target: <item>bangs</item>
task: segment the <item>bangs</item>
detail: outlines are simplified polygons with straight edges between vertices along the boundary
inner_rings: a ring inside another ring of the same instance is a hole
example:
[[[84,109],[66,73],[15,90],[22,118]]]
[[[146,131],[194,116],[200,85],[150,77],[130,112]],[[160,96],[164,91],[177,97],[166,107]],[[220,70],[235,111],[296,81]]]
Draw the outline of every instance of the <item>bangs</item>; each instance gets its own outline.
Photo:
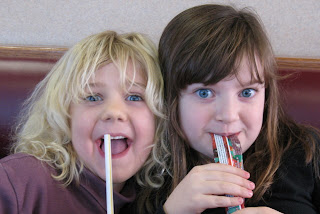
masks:
[[[147,76],[143,69],[141,69],[141,63],[137,60],[136,53],[132,49],[132,48],[124,44],[119,44],[115,41],[105,41],[106,44],[102,43],[98,47],[97,45],[95,50],[91,49],[95,53],[93,54],[89,52],[91,51],[86,49],[87,53],[82,55],[79,60],[75,59],[77,61],[86,63],[81,64],[73,63],[78,66],[69,74],[73,73],[73,76],[69,80],[68,86],[70,92],[71,90],[70,96],[73,102],[81,102],[83,98],[93,93],[91,89],[92,82],[95,78],[95,72],[102,67],[108,64],[113,63],[119,71],[120,77],[120,83],[122,88],[126,91],[134,85],[139,85],[140,89],[142,84],[136,84],[135,82],[136,72],[142,72],[141,75],[143,77]],[[127,72],[128,63],[132,63],[133,72],[133,76],[129,78]],[[91,56],[91,59],[87,59],[86,56]],[[107,42],[110,43],[106,46]]]
[[[59,76],[60,81],[56,81],[61,89],[59,94],[61,99],[67,106],[72,102],[76,103],[81,102],[89,95],[92,95],[92,82],[95,78],[95,73],[98,69],[107,64],[113,63],[118,70],[120,77],[120,84],[123,89],[128,92],[131,87],[136,86],[143,89],[146,94],[146,101],[152,112],[159,116],[163,116],[161,112],[162,107],[162,91],[163,83],[159,66],[156,49],[152,41],[141,35],[133,33],[118,35],[114,32],[110,31],[106,31],[96,35],[91,36],[81,41],[66,53],[61,62],[59,68],[60,71]],[[127,73],[128,63],[132,63],[132,75]],[[140,82],[136,82],[138,73],[141,77]]]
[[[234,76],[233,75],[237,78],[239,82],[242,86],[244,85],[241,81],[239,77],[239,75],[241,63],[245,63],[244,62],[248,63],[248,67],[251,77],[250,84],[258,83],[261,84],[265,84],[266,81],[265,81],[268,76],[263,66],[262,66],[260,58],[258,57],[257,56],[254,51],[250,51],[250,54],[248,53],[243,54],[241,58],[238,58],[234,66],[230,76]]]
[[[142,72],[140,73],[144,80],[145,82],[147,79],[147,75],[144,68],[143,69],[144,62],[143,64],[142,59],[139,58],[139,52],[133,49],[133,48],[123,44],[121,45],[116,45],[115,43],[113,52],[110,53],[110,63],[112,63],[117,67],[120,74],[120,83],[122,88],[127,92],[133,86],[137,86],[141,88],[141,84],[136,84],[136,80],[137,72]],[[133,73],[132,77],[127,76],[128,63],[131,63],[133,71]]]
[[[128,55],[126,56],[122,55],[122,59],[118,59],[115,57],[113,57],[113,60],[104,61],[102,64],[98,65],[96,69],[91,69],[94,70],[98,70],[104,66],[109,65],[107,64],[113,63],[117,69],[118,73],[119,71],[120,86],[127,94],[133,86],[141,89],[144,90],[146,89],[146,74],[142,68],[141,70],[141,64],[135,60],[134,59],[132,60],[133,56]],[[92,86],[95,86],[95,82],[93,81],[95,78],[95,72],[87,72],[87,74],[84,78],[85,81],[81,82],[83,83],[81,87],[79,87],[78,92],[76,96],[77,101],[81,101],[85,97],[89,95],[94,95],[92,91]],[[131,63],[132,67],[132,75],[129,76],[127,73],[128,71],[128,63]],[[139,83],[136,82],[136,78],[137,74],[140,74],[143,79],[143,82],[139,82]]]
[[[120,74],[120,82],[122,89],[128,93],[133,86],[136,87],[140,88],[144,90],[146,89],[147,80],[148,78],[144,68],[142,68],[142,64],[133,56],[135,55],[129,55],[125,58],[127,59],[117,60],[117,62],[122,62],[116,65]],[[131,63],[132,67],[132,76],[128,77],[127,72],[128,63]],[[143,83],[139,82],[138,84],[136,81],[136,76],[140,74],[140,75],[143,79]]]
[[[244,57],[248,57],[249,65],[253,82],[268,83],[271,74],[270,70],[272,62],[273,54],[266,36],[263,29],[258,21],[253,19],[250,12],[234,12],[232,16],[219,18],[210,18],[215,15],[209,14],[203,17],[202,23],[193,26],[193,30],[175,54],[181,56],[172,64],[173,69],[178,72],[172,72],[175,77],[177,83],[177,90],[185,89],[188,85],[195,83],[202,83],[206,85],[215,84],[225,78],[238,75],[238,69]],[[257,63],[261,65],[262,71],[259,72]]]

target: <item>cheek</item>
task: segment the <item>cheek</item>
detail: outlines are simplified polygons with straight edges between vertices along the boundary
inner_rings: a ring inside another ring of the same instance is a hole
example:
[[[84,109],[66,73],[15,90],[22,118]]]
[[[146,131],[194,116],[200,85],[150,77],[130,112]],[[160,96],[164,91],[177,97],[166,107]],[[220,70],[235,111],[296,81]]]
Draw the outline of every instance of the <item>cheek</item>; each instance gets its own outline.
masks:
[[[261,130],[263,121],[263,108],[259,107],[260,108],[254,108],[256,109],[249,111],[252,113],[248,114],[247,115],[246,120],[247,132],[246,136],[246,140],[243,139],[244,143],[245,142],[243,146],[243,152],[245,152],[254,142],[257,138]]]
[[[253,135],[254,140],[252,141],[255,141],[259,134],[261,130],[263,122],[263,111],[260,111],[261,113],[257,115],[256,116],[256,123],[252,124],[253,128],[254,132],[253,130],[253,134],[254,136]]]
[[[71,126],[71,138],[72,144],[79,156],[83,156],[83,153],[89,152],[88,153],[92,152],[92,148],[90,146],[94,144],[90,143],[91,141],[92,132],[94,127],[94,123],[87,119],[83,119],[87,117],[86,116],[82,117],[78,117],[73,115],[73,116],[70,122]]]
[[[145,163],[149,156],[151,151],[151,148],[149,147],[146,148],[146,147],[142,148],[141,148],[139,157],[137,158],[139,158],[139,162],[140,162],[137,167],[139,169],[141,168],[144,163]]]
[[[256,123],[256,128],[258,132],[261,130],[262,125],[263,121],[264,107],[264,99],[263,99],[260,104],[253,112],[255,112],[254,119],[256,121],[255,125]]]
[[[97,115],[96,111],[91,111],[78,107],[71,110],[71,117],[70,121],[71,127],[71,133],[73,137],[76,137],[78,135],[85,135],[89,133],[94,128],[95,124],[98,120],[98,113]]]
[[[182,100],[180,101],[179,110],[179,115],[180,125],[185,134],[187,135],[188,132],[192,129],[192,125],[195,121],[196,117],[195,118],[195,114],[192,114],[193,110],[195,110],[195,108],[190,104],[186,102],[185,104],[184,100]]]
[[[209,122],[209,121],[212,117],[212,115],[209,115],[209,112],[212,112],[200,106],[194,107],[196,106],[190,105],[186,105],[186,108],[181,108],[179,114],[180,121],[180,125],[186,136],[189,138],[190,135],[199,134],[198,131],[204,129],[204,128]]]
[[[79,139],[83,138],[81,136],[86,134],[88,128],[87,125],[89,123],[85,123],[82,121],[72,120],[71,123],[71,130],[72,140]]]
[[[151,151],[151,147],[154,142],[155,132],[155,120],[153,115],[151,112],[148,114],[144,114],[144,117],[142,117],[138,120],[135,120],[135,125],[134,123],[137,140],[135,145],[133,145],[132,150],[135,157],[135,169],[140,169],[147,159],[148,158]],[[145,119],[140,119],[143,118]]]
[[[71,132],[71,138],[72,144],[74,148],[78,154],[81,153],[83,147],[84,141],[83,143],[85,132],[85,128],[80,125],[78,124],[80,123],[74,124],[76,123],[72,123]]]
[[[143,146],[150,145],[153,143],[155,132],[155,119],[153,113],[149,110],[143,110],[145,111],[137,112],[136,112],[131,115],[134,115],[134,128],[136,131],[137,137],[139,138],[139,142],[144,145],[140,145]]]

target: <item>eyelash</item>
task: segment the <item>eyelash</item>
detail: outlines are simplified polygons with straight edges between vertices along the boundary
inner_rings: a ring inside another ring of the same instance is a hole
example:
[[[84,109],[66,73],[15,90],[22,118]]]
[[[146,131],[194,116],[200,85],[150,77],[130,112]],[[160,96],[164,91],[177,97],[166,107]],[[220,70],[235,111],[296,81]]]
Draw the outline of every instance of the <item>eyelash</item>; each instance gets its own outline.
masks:
[[[199,89],[194,92],[201,98],[204,99],[209,98],[213,96],[213,94],[212,90],[208,89]],[[208,94],[208,96],[204,97],[202,97],[200,93],[202,92],[207,92]]]
[[[103,100],[100,95],[90,95],[86,97],[85,100],[90,102],[94,102],[101,101]],[[91,98],[94,98],[96,100],[91,100]],[[99,99],[96,99],[97,98]]]
[[[86,97],[85,100],[90,102],[94,102],[101,101],[103,100],[100,95],[90,95]],[[133,94],[128,96],[127,96],[125,100],[128,101],[142,101],[144,100],[142,96]],[[130,100],[130,98],[132,98],[134,97],[136,99]]]
[[[249,98],[253,97],[256,93],[258,91],[256,89],[250,88],[245,88],[247,89],[243,89],[240,94],[240,97]],[[250,91],[251,95],[250,93],[251,97],[250,95],[249,97],[243,96],[243,92],[247,90],[252,90]],[[253,91],[253,96],[252,94]]]
[[[125,99],[128,101],[141,101],[145,100],[141,97],[143,96],[132,94],[134,95],[130,95]],[[135,97],[139,99],[140,100],[129,100],[130,97]]]
[[[199,89],[194,92],[201,98],[204,99],[211,98],[213,95],[213,93],[211,89]],[[259,90],[251,88],[250,88],[247,88],[243,89],[240,93],[240,97],[249,98],[253,97],[256,93]],[[246,90],[250,90],[250,95],[249,97],[245,96],[243,96],[243,92],[248,91]],[[205,94],[203,94],[201,95],[201,92],[207,92],[206,97],[202,96],[203,95]]]

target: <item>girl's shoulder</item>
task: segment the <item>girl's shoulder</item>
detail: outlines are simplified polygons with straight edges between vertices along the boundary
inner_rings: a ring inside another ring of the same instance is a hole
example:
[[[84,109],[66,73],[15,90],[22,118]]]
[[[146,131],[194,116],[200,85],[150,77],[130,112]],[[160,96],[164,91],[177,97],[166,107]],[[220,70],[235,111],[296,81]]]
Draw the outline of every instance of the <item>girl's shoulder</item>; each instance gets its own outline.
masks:
[[[10,210],[10,213],[17,213],[22,210],[26,211],[26,213],[33,213],[33,209],[39,198],[45,199],[43,192],[48,189],[51,190],[50,186],[54,183],[51,174],[52,170],[50,166],[43,162],[30,155],[21,153],[17,154],[10,155],[0,160],[0,176],[1,180],[0,185],[0,213],[3,213],[4,210]]]
[[[291,132],[291,143],[289,147],[287,147],[284,153],[284,157],[288,159],[290,159],[293,157],[297,157],[304,162],[310,163],[312,159],[313,160],[320,160],[320,131],[316,128],[309,126],[299,125],[300,130],[294,130],[297,132]]]
[[[56,171],[45,162],[38,159],[28,154],[21,153],[17,153],[5,157],[0,160],[0,174],[8,179],[12,184],[17,183],[41,183],[40,181],[44,182],[49,179],[52,180],[51,174]]]
[[[312,129],[305,133],[305,138],[291,145],[283,154],[280,165],[276,172],[273,182],[269,190],[268,190],[263,197],[265,199],[259,202],[259,206],[268,206],[282,212],[289,213],[317,213],[316,209],[319,209],[320,201],[319,196],[320,192],[319,179],[315,174],[316,168],[320,166],[316,163],[319,158],[316,154],[319,150],[320,144],[319,135]],[[305,146],[308,146],[317,152],[311,152],[313,155],[311,160],[307,163],[309,153],[306,150]],[[318,144],[314,147],[311,145],[315,143]],[[312,139],[314,142],[310,143]]]
[[[313,137],[315,141],[317,141],[319,147],[320,143],[320,129],[315,128],[313,127],[309,127],[310,133],[312,137]]]
[[[294,151],[298,149],[305,151],[307,156],[309,156],[309,154],[314,154],[314,152],[319,151],[320,147],[320,130],[312,126],[301,124],[295,123],[293,120],[288,123],[281,124],[283,125],[280,129],[280,134],[279,143],[283,145],[283,148],[285,148],[285,150]]]
[[[22,169],[29,166],[38,166],[43,165],[44,162],[29,154],[23,153],[15,153],[17,154],[12,154],[0,159],[0,163],[2,166],[20,168]]]
[[[16,162],[17,161],[23,160],[27,160],[31,159],[29,160],[35,159],[34,157],[28,154],[24,153],[17,153],[13,154],[6,156],[1,159],[0,158],[0,163],[3,164],[12,164]]]

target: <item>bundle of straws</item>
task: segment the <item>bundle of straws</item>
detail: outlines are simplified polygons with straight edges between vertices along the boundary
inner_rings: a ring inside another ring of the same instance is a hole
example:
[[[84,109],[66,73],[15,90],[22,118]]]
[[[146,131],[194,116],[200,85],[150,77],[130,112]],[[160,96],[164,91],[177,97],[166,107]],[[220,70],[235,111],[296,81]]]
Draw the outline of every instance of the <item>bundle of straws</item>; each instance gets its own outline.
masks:
[[[236,136],[230,136],[229,138],[225,136],[215,135],[217,134],[211,134],[212,139],[213,153],[214,162],[217,163],[221,163],[230,165],[239,168],[243,169],[243,160],[241,147],[240,142]],[[242,204],[237,206],[231,207],[227,207],[226,209],[226,213],[229,214],[242,209],[244,208],[244,203]],[[228,195],[226,196],[230,197],[234,196]]]

